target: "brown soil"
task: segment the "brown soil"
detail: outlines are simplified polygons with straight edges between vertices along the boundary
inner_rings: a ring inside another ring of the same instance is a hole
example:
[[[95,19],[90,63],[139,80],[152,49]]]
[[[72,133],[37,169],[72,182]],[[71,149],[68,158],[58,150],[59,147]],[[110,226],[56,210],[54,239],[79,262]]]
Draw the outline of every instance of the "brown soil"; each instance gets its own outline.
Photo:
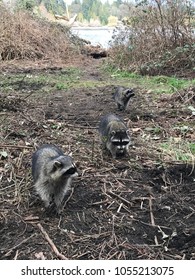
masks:
[[[171,156],[163,154],[159,143],[166,142],[170,137],[195,142],[195,130],[190,130],[183,134],[173,127],[188,121],[189,126],[193,127],[193,119],[186,108],[187,104],[195,106],[194,89],[169,96],[162,96],[157,100],[142,89],[137,88],[136,95],[126,112],[118,112],[111,95],[116,85],[114,79],[110,85],[103,85],[93,89],[84,88],[54,91],[50,94],[38,94],[41,84],[32,86],[24,83],[19,84],[13,94],[2,94],[0,98],[1,131],[0,146],[1,158],[0,169],[1,173],[0,182],[0,259],[55,259],[63,257],[57,255],[41,230],[40,224],[60,252],[69,259],[195,259],[195,210],[194,206],[195,190],[195,172],[193,164],[187,164],[170,160]],[[62,216],[46,212],[41,201],[34,191],[31,175],[31,156],[36,147],[43,143],[52,143],[58,145],[67,153],[71,151],[79,169],[79,176],[74,182],[74,191],[66,205]],[[119,160],[112,159],[109,154],[102,150],[97,128],[100,116],[109,112],[114,112],[123,118],[131,131],[133,143],[127,157]],[[98,66],[100,61],[92,60],[85,64],[83,79],[103,81],[109,79],[102,74]],[[146,128],[159,127],[158,135]],[[50,69],[58,75],[60,69]],[[48,70],[39,70],[33,69],[34,73]]]

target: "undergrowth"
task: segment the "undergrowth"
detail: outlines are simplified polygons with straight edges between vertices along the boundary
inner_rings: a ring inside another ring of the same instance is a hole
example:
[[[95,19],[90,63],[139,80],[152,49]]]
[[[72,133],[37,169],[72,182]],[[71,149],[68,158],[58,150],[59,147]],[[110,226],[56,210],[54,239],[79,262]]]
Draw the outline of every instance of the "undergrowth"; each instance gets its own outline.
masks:
[[[26,11],[20,11],[13,13],[0,4],[0,61],[21,60],[30,60],[35,61],[39,60],[46,61],[62,61],[65,63],[73,60],[75,56],[79,57],[80,53],[79,45],[76,41],[76,37],[71,34],[69,27],[64,26],[41,19],[34,16],[30,13]]]
[[[111,44],[112,48],[110,57],[111,57],[110,63],[121,69],[126,69],[132,71],[136,71],[143,75],[167,75],[177,73],[182,75],[185,70],[195,73],[195,46],[194,27],[195,23],[194,18],[194,9],[191,1],[184,0],[186,1],[179,0],[173,1],[163,0],[165,1],[152,0],[150,1],[137,1],[137,6],[130,9],[128,22],[126,20],[126,27],[119,28],[114,36],[114,40]]]

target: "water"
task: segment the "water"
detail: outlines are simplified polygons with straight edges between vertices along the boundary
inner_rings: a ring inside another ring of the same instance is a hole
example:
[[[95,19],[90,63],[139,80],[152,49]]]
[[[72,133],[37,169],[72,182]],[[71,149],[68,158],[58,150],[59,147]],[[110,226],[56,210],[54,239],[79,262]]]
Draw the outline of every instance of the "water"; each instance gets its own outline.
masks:
[[[108,48],[109,46],[109,42],[112,38],[114,28],[108,27],[110,28],[96,27],[90,27],[86,28],[80,27],[72,27],[71,29],[72,33],[78,36],[83,39],[90,41],[92,45],[100,45],[104,48]]]

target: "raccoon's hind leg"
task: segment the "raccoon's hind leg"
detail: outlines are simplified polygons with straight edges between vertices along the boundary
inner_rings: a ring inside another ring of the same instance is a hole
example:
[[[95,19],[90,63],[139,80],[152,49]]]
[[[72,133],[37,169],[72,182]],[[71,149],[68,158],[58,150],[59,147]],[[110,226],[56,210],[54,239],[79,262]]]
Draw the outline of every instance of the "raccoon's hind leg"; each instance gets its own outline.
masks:
[[[54,194],[50,194],[49,205],[48,204],[47,208],[51,208],[52,209],[56,207],[55,202],[55,195]]]
[[[56,215],[57,213],[56,205],[55,204],[54,199],[54,195],[51,197],[53,197],[49,204],[46,208],[45,213],[48,215],[52,215],[52,214]]]
[[[35,187],[37,193],[40,197],[42,201],[43,201],[46,208],[49,207],[50,203],[51,205],[52,200],[52,196],[50,192],[50,190],[49,192],[45,185],[38,183],[37,184],[36,182]]]

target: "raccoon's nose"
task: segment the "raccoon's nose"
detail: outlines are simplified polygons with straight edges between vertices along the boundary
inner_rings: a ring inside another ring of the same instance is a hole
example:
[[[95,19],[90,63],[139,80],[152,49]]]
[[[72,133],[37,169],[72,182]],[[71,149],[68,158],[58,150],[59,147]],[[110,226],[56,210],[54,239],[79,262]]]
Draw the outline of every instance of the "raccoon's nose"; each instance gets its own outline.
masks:
[[[126,146],[117,146],[117,149],[121,151],[125,149],[123,148]]]
[[[77,171],[76,167],[72,167],[68,169],[65,173],[65,175],[71,175],[77,172]]]

